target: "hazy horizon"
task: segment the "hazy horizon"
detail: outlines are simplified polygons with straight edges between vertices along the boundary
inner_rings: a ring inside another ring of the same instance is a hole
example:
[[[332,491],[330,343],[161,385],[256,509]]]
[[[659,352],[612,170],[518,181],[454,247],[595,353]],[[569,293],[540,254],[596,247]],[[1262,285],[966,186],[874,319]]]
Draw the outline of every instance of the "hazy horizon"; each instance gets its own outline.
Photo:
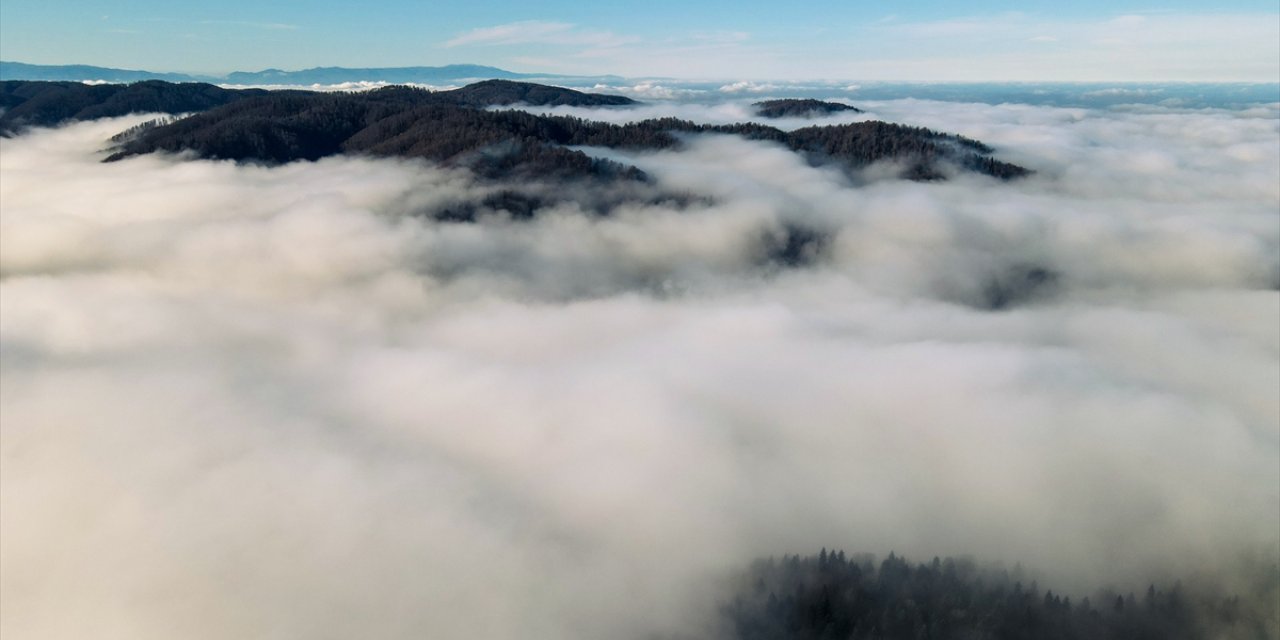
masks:
[[[1082,77],[1045,80],[1036,76],[965,78],[961,79],[928,77],[815,75],[809,76],[790,74],[771,76],[733,74],[691,76],[633,73],[625,74],[606,69],[571,72],[550,70],[541,67],[462,61],[440,62],[427,61],[372,65],[340,64],[263,65],[229,68],[205,69],[169,67],[163,64],[120,66],[80,60],[41,62],[25,59],[7,59],[3,61],[51,67],[74,66],[101,67],[115,70],[187,75],[212,78],[224,78],[233,73],[256,73],[270,71],[296,72],[320,69],[399,69],[480,66],[535,77],[615,77],[630,80],[667,80],[690,83],[745,81],[754,82],[821,82],[834,83],[847,82],[895,84],[1005,84],[1009,85],[1032,84],[1077,85],[1083,84],[1156,85],[1200,84],[1209,85],[1280,85],[1280,65],[1274,75],[1251,78],[1187,78],[1183,79],[1106,77]]]
[[[883,8],[862,3],[818,2],[796,11],[770,2],[677,4],[663,0],[640,9],[609,5],[589,5],[561,0],[532,7],[500,0],[428,7],[405,0],[392,0],[358,9],[328,0],[318,3],[229,1],[210,6],[148,2],[45,3],[32,0],[10,0],[0,7],[0,58],[42,64],[76,64],[218,74],[236,70],[325,66],[380,67],[472,63],[524,71],[583,75],[662,76],[693,79],[738,77],[751,80],[830,78],[941,81],[1280,81],[1280,11],[1272,1],[1253,0],[1207,3],[1184,0],[1142,0],[1118,6],[1099,0],[1062,4],[1037,1],[1010,11],[1005,3],[986,0],[959,8],[940,0]]]
[[[289,67],[267,66],[222,69],[214,71],[146,66],[124,68],[81,61],[37,63],[29,60],[3,59],[2,62],[48,67],[96,67],[120,71],[184,75],[213,78],[225,78],[232,73],[259,73],[273,71],[292,73],[324,69],[363,70],[404,70],[422,68],[482,67],[534,77],[551,78],[558,76],[585,78],[613,77],[632,81],[672,81],[691,84],[740,81],[749,82],[798,83],[851,83],[922,85],[936,84],[967,85],[1168,85],[1280,85],[1280,73],[1275,78],[1230,80],[1214,79],[1188,79],[1184,80],[1150,79],[1140,80],[1086,78],[1054,80],[1032,79],[980,79],[958,80],[917,79],[821,76],[817,77],[757,77],[738,75],[694,78],[651,74],[625,75],[610,72],[566,74],[535,68],[517,68],[469,62],[395,64],[372,66],[334,64]]]

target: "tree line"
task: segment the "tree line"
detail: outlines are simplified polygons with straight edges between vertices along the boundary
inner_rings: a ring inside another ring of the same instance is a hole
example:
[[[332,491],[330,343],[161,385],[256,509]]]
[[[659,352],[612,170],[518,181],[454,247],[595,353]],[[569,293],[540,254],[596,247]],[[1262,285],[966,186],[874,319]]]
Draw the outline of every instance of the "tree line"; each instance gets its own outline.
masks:
[[[787,556],[755,562],[742,576],[740,589],[721,611],[731,637],[743,640],[1202,640],[1212,638],[1262,640],[1277,637],[1278,571],[1272,566],[1252,600],[1210,589],[1188,588],[1179,583],[1163,587],[1151,583],[1141,595],[1104,589],[1078,600],[1024,581],[1019,572],[979,568],[972,560],[949,558],[914,564],[893,553],[878,563],[870,555],[848,556],[842,551],[824,551],[812,556]]]
[[[275,93],[236,102],[146,131],[124,143],[111,160],[154,151],[193,151],[204,157],[279,163],[345,153],[422,158],[448,165],[467,167],[483,177],[594,177],[645,179],[638,169],[595,158],[566,147],[595,146],[641,151],[679,148],[687,134],[722,134],[775,143],[802,154],[813,164],[833,162],[854,170],[882,160],[900,163],[904,178],[919,180],[942,179],[955,168],[1009,180],[1029,173],[1026,169],[991,158],[992,149],[976,141],[923,128],[876,122],[810,127],[788,132],[758,123],[707,125],[668,117],[619,125],[565,116],[543,116],[520,111],[490,111],[442,99],[439,93],[399,86],[362,93],[343,94]]]

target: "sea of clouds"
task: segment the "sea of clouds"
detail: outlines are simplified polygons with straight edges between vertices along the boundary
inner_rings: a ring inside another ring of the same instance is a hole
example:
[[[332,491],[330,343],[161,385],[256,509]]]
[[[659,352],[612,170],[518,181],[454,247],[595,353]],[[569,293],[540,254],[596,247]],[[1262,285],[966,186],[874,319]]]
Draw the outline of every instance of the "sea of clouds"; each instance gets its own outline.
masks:
[[[879,118],[974,136],[1037,174],[1009,183],[974,176],[927,184],[881,179],[882,166],[852,178],[767,144],[720,136],[691,138],[683,151],[611,155],[639,165],[664,189],[701,196],[682,205],[624,204],[602,217],[562,202],[523,222],[495,214],[469,225],[433,221],[431,211],[503,188],[421,162],[343,158],[267,167],[154,155],[101,164],[108,138],[145,115],[35,131],[0,142],[0,550],[1,634],[7,638],[629,638],[713,636],[725,577],[756,557],[834,548],[920,558],[965,554],[1043,572],[1042,585],[1073,594],[1109,584],[1125,590],[1176,575],[1234,585],[1280,553],[1280,104],[1192,111],[1151,105],[1107,110],[896,100],[858,104],[870,112],[829,121]],[[742,118],[745,101],[708,106],[657,103],[641,109],[714,123]],[[800,227],[819,239],[798,268],[769,260],[767,248]],[[598,118],[627,119],[626,111],[553,110]]]

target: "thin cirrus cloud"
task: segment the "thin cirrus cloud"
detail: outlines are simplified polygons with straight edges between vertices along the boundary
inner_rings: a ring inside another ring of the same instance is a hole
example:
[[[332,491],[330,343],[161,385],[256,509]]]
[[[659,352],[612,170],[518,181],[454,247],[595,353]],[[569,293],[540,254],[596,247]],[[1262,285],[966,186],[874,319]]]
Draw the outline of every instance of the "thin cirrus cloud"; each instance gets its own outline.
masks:
[[[1280,74],[1280,16],[1273,14],[1182,13],[1118,15],[1091,19],[1057,20],[1033,14],[1015,12],[924,21],[882,21],[855,28],[856,37],[829,46],[840,53],[806,65],[813,77],[948,81],[1274,81]],[[803,51],[789,48],[788,63],[803,60]]]
[[[1097,47],[1141,47],[1146,56],[1170,56],[1180,60],[1191,52],[1201,56],[1228,58],[1235,61],[1263,58],[1274,58],[1275,44],[1280,38],[1280,22],[1275,14],[1124,14],[1101,19],[1070,21],[1050,20],[1023,13],[1009,13],[992,16],[974,16],[943,20],[875,25],[867,35],[877,39],[923,44],[929,49],[959,50],[979,46],[1011,53],[1017,51],[1017,42],[1059,42],[1082,53]],[[1125,65],[1133,61],[1122,57],[1113,59],[1113,63]]]
[[[840,28],[825,28],[800,41],[788,38],[760,40],[738,31],[635,34],[613,32],[564,21],[526,21],[475,29],[458,34],[440,45],[445,48],[547,45],[565,50],[553,58],[521,50],[495,64],[534,61],[547,71],[713,78],[741,77],[746,68],[757,78],[832,78],[943,81],[1273,81],[1280,73],[1280,19],[1275,14],[1211,13],[1128,14],[1077,20],[1056,20],[1030,13],[1012,12],[920,21],[888,19]]]
[[[710,30],[642,36],[588,28],[577,24],[555,21],[524,21],[466,31],[440,44],[441,48],[547,46],[559,48],[555,56],[533,55],[515,49],[511,56],[491,61],[496,64],[518,64],[561,73],[595,74],[603,72],[642,76],[654,74],[687,77],[727,77],[739,74],[741,69],[775,69],[769,73],[789,75],[779,64],[775,52],[762,49],[753,43],[751,33],[731,30]]]
[[[206,25],[221,25],[246,27],[265,30],[286,30],[290,31],[300,29],[299,25],[283,23],[243,21],[223,20],[202,20],[199,24]]]
[[[538,44],[603,47],[617,46],[641,41],[636,37],[619,35],[609,31],[586,29],[570,23],[551,21],[523,21],[469,30],[444,42],[441,46],[448,48],[463,46],[488,46]]]

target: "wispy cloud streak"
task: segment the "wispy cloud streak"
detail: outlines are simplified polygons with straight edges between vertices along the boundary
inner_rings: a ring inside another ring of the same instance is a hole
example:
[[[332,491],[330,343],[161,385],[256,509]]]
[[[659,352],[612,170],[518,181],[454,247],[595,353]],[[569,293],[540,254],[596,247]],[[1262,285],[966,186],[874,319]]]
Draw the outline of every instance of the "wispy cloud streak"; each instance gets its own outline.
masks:
[[[610,47],[638,42],[639,38],[615,34],[611,32],[581,28],[570,23],[547,21],[525,21],[475,29],[458,35],[444,42],[441,46],[448,48],[464,46],[498,46],[505,45],[538,44],[573,46]]]

